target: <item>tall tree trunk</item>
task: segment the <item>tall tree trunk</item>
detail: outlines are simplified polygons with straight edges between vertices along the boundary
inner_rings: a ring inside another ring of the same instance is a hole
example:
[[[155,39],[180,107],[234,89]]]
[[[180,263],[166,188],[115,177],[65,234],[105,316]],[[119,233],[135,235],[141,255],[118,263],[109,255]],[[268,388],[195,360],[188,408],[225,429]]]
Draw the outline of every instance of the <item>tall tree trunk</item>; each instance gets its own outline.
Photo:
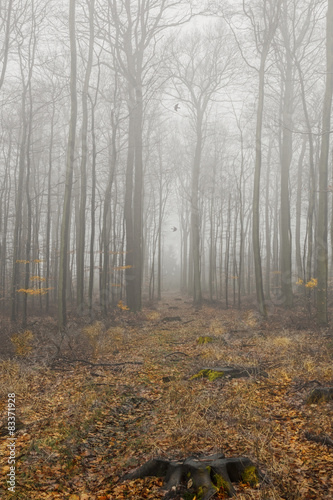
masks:
[[[7,13],[7,17],[5,27],[4,41],[3,45],[2,54],[2,66],[0,76],[0,89],[2,88],[4,81],[7,67],[9,52],[10,38],[10,34],[12,27],[12,14],[13,0],[9,0],[8,4]]]
[[[58,326],[60,330],[65,326],[67,321],[66,299],[68,264],[68,250],[70,234],[71,193],[72,193],[74,163],[75,141],[77,117],[77,92],[76,85],[77,63],[77,57],[75,33],[75,0],[70,0],[69,5],[69,32],[71,57],[70,74],[70,89],[71,105],[67,152],[66,165],[66,169],[65,188],[60,240],[60,258],[59,269],[58,292]]]
[[[52,160],[54,137],[54,128],[55,106],[53,100],[52,109],[51,123],[50,134],[49,155],[48,160],[49,160],[48,171],[48,178],[47,201],[47,214],[46,237],[46,279],[45,286],[47,290],[46,299],[46,313],[49,314],[50,296],[48,289],[50,288],[50,255],[51,233],[51,194],[52,172]]]
[[[318,321],[322,324],[327,324],[328,320],[327,313],[327,291],[328,269],[328,252],[327,243],[328,221],[328,169],[331,115],[333,84],[333,4],[332,0],[328,0],[326,32],[326,83],[323,107],[322,132],[321,149],[319,163],[319,199],[318,214],[317,237],[317,271],[318,281],[317,304],[317,315]]]
[[[93,60],[94,40],[94,25],[93,20],[95,0],[88,1],[89,17],[89,44],[88,57],[84,81],[82,93],[82,129],[81,133],[82,149],[82,153],[80,171],[81,188],[80,197],[80,202],[78,222],[77,249],[77,304],[78,308],[84,307],[84,267],[85,245],[86,208],[87,184],[87,157],[88,149],[87,145],[88,123],[88,95],[90,78]]]
[[[268,46],[267,49],[262,51],[261,58],[261,62],[259,72],[259,93],[257,113],[256,136],[256,145],[255,168],[254,179],[253,202],[253,217],[252,228],[253,248],[255,271],[256,290],[259,309],[260,313],[265,317],[267,316],[263,289],[262,268],[261,264],[260,241],[260,180],[262,160],[262,129],[264,102],[264,89],[265,63],[268,51]]]
[[[90,213],[91,223],[90,246],[90,253],[89,276],[88,297],[89,313],[91,319],[93,315],[93,300],[94,278],[94,272],[95,260],[94,251],[95,229],[96,221],[95,223],[96,185],[96,165],[97,151],[96,147],[95,124],[95,111],[96,99],[95,102],[91,102],[91,124],[92,146],[92,170],[91,203]]]
[[[133,302],[129,307],[134,311],[140,311],[142,304],[142,289],[143,267],[143,159],[142,142],[143,120],[143,113],[142,90],[141,77],[138,77],[137,86],[135,93],[136,98],[135,111],[135,134],[134,138],[135,150],[135,166],[134,181],[133,204],[133,254],[134,278],[133,285],[134,291]]]
[[[29,289],[30,271],[31,248],[32,228],[32,206],[30,194],[30,178],[31,174],[30,155],[31,154],[30,149],[32,129],[32,104],[31,87],[29,83],[29,99],[30,103],[29,122],[27,138],[26,159],[26,170],[25,187],[27,210],[27,219],[26,223],[27,227],[26,243],[25,256],[26,263],[25,264],[25,271],[24,286],[25,290]],[[26,292],[23,298],[22,325],[23,328],[26,328],[27,323],[28,311],[28,293]]]
[[[116,125],[113,113],[112,114],[112,128],[110,165],[107,185],[104,197],[103,214],[102,239],[103,239],[103,264],[101,282],[101,304],[104,314],[106,315],[110,299],[110,292],[109,279],[110,275],[109,271],[109,255],[110,247],[109,243],[110,239],[111,221],[111,198],[113,181],[115,172],[117,159],[116,142]]]
[[[270,281],[271,265],[271,238],[270,215],[270,203],[269,205],[270,197],[270,181],[271,159],[271,144],[270,142],[268,156],[266,176],[266,182],[265,205],[265,221],[266,243],[266,255],[265,278],[265,293],[268,300],[271,300],[270,289],[271,285]]]
[[[133,258],[134,247],[133,220],[133,182],[135,142],[135,122],[133,118],[134,98],[130,91],[129,104],[129,114],[128,137],[128,150],[127,155],[126,178],[125,189],[124,212],[126,231],[126,268],[125,272],[126,288],[126,297],[128,306],[132,309],[134,302],[134,298],[135,292],[133,284],[134,278],[135,280],[133,267],[134,263]]]
[[[193,262],[193,301],[196,306],[200,305],[202,300],[200,266],[200,227],[199,204],[199,185],[200,169],[202,149],[202,117],[198,109],[197,117],[196,132],[196,145],[192,171],[191,203],[191,242]]]
[[[16,322],[17,300],[17,292],[19,281],[19,263],[18,261],[20,257],[21,249],[20,235],[22,223],[23,193],[23,189],[25,173],[26,144],[27,140],[27,128],[26,105],[27,88],[25,85],[22,96],[22,124],[21,141],[19,155],[19,167],[17,189],[15,207],[15,219],[13,241],[13,261],[12,274],[11,297],[11,321]]]
[[[281,298],[285,307],[292,307],[293,302],[292,281],[291,239],[290,214],[289,174],[292,158],[292,119],[293,97],[293,79],[292,62],[290,54],[289,47],[287,47],[286,54],[286,71],[284,77],[285,81],[282,108],[282,137],[280,154],[281,174],[281,186],[280,195],[281,199],[280,208],[280,260],[281,282]]]
[[[230,237],[231,215],[231,196],[229,193],[228,208],[227,233],[226,238],[225,262],[225,303],[227,309],[229,306],[229,264],[230,242]]]
[[[303,176],[303,163],[305,155],[306,149],[306,138],[304,138],[300,155],[298,162],[297,181],[297,187],[296,210],[296,220],[295,243],[296,262],[297,270],[297,275],[300,280],[303,275],[303,271],[301,251],[301,221],[302,199],[302,190],[303,184],[302,180]]]

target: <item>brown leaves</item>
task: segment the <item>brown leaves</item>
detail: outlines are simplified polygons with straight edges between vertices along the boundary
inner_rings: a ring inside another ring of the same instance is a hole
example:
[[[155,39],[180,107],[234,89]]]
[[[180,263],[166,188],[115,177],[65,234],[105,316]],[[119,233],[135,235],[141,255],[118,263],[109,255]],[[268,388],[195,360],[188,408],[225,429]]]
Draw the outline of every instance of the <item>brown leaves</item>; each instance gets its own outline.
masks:
[[[56,371],[40,368],[29,370],[15,362],[5,362],[0,369],[3,381],[9,372],[11,381],[21,388],[19,400],[20,417],[28,427],[17,433],[17,454],[20,458],[17,473],[19,488],[31,498],[46,498],[79,500],[124,498],[157,500],[162,497],[161,480],[149,478],[119,483],[120,476],[155,456],[174,458],[197,453],[223,450],[228,456],[246,455],[258,461],[271,481],[265,486],[267,498],[290,498],[296,491],[301,499],[333,498],[333,456],[324,444],[309,441],[304,438],[304,432],[332,437],[333,408],[331,402],[314,407],[303,404],[309,389],[306,382],[315,378],[324,386],[329,383],[331,359],[323,339],[308,332],[281,331],[277,323],[259,323],[256,315],[250,312],[226,311],[205,307],[196,315],[189,306],[179,304],[182,322],[169,322],[167,328],[157,320],[167,315],[168,305],[161,304],[158,311],[144,311],[137,326],[131,316],[131,330],[126,324],[128,313],[119,311],[118,323],[109,329],[101,322],[78,330],[91,342],[97,363],[115,364],[141,359],[144,365],[117,365],[117,371],[101,364],[98,368],[83,364],[62,366]],[[257,380],[251,378],[211,383],[205,380],[189,381],[190,375],[207,365],[218,366],[224,364],[262,366],[270,378]],[[260,499],[261,493],[245,484],[236,487],[240,499]],[[196,345],[196,338],[214,334],[214,344]],[[2,498],[6,498],[4,481],[6,469],[3,469],[0,483]],[[6,457],[6,436],[0,442],[0,453]]]

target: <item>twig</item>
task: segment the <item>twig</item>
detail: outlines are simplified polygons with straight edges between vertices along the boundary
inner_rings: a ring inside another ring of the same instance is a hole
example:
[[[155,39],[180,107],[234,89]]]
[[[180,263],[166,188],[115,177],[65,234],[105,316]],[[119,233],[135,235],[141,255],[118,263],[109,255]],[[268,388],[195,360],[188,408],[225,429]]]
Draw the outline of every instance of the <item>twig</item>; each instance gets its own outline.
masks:
[[[168,357],[175,355],[178,355],[189,356],[189,355],[180,351],[176,351],[176,352],[171,353],[165,356],[165,358]]]
[[[133,361],[114,363],[93,363],[89,361],[81,359],[77,359],[71,360],[62,359],[61,361],[62,361],[66,363],[73,364],[77,362],[85,364],[96,367],[99,366],[109,367],[113,367],[125,365],[143,365],[143,361]]]
[[[299,386],[300,385],[296,385],[292,390],[291,388],[289,392],[298,392],[304,388],[310,385],[315,383],[316,384],[320,386],[322,386],[322,383],[314,379],[315,380],[308,381]]]

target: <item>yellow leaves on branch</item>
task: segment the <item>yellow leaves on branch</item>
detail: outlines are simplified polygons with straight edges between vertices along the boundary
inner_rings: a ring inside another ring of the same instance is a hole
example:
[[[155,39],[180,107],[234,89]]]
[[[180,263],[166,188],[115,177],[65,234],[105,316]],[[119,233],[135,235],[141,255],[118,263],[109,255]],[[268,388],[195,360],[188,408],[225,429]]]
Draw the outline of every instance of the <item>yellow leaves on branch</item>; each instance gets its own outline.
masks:
[[[304,282],[300,277],[296,283],[296,285],[301,286],[303,285],[307,288],[312,289],[312,288],[316,288],[318,285],[318,280],[316,278],[312,278],[304,285]]]
[[[124,270],[129,269],[133,267],[132,265],[128,265],[124,266],[118,266],[112,268],[115,270]]]
[[[16,260],[16,263],[21,263],[26,264],[30,263],[32,261],[26,260]],[[45,262],[44,260],[36,259],[35,258],[32,262],[35,263],[41,263]]]
[[[47,279],[42,277],[36,276],[32,276],[31,278],[30,276],[30,281],[32,281],[45,282],[46,280]]]
[[[123,304],[122,300],[120,300],[117,305],[118,308],[122,310],[129,310],[128,306]]]
[[[22,289],[24,288],[17,290],[17,293],[25,293],[28,295],[44,295],[48,293],[48,291],[52,289],[53,288],[43,288],[39,289],[35,288]]]
[[[317,287],[318,283],[317,279],[313,278],[311,278],[311,280],[307,283],[306,283],[305,287],[308,288],[313,288]]]

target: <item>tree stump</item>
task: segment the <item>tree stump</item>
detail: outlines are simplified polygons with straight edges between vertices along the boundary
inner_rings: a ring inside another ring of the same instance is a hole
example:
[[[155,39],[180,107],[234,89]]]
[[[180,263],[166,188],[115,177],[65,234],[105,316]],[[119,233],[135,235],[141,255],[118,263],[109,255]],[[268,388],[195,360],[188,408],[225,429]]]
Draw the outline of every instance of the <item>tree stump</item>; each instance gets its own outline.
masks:
[[[155,458],[149,461],[134,471],[123,476],[122,480],[142,478],[149,476],[153,476],[164,478],[165,485],[162,489],[166,491],[164,498],[165,500],[173,498],[177,493],[186,491],[201,500],[210,500],[218,491],[222,489],[231,497],[237,494],[231,482],[244,482],[254,486],[262,479],[262,475],[252,461],[246,457],[230,458],[226,458],[222,452],[211,456],[189,457],[181,461],[175,461],[162,458]]]

